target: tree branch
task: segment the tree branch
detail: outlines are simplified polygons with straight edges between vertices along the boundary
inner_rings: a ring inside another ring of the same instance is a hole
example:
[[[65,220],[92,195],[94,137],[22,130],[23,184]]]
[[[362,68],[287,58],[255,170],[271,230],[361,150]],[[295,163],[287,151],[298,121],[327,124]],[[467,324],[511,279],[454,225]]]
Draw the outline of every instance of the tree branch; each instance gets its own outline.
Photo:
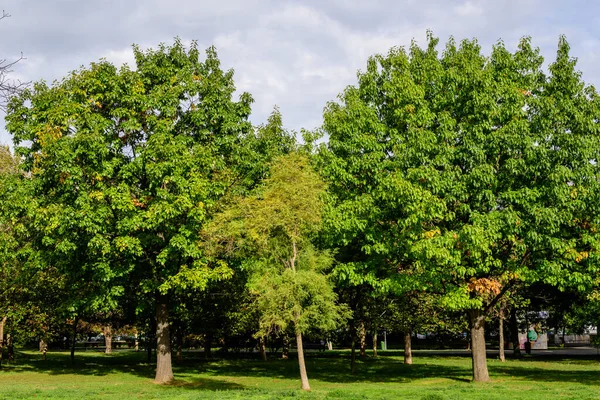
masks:
[[[16,60],[8,62],[7,59],[0,59],[0,110],[5,111],[7,104],[11,97],[17,94],[30,84],[30,82],[24,82],[17,80],[9,79],[8,75],[13,72],[12,67],[25,58],[22,52]],[[0,20],[11,17],[10,15],[3,10]]]

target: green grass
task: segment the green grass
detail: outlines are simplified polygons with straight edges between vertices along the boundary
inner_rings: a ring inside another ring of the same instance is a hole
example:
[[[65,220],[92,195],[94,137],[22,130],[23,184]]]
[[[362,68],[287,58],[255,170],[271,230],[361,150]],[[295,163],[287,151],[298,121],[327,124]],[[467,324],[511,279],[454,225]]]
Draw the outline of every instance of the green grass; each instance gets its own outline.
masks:
[[[307,366],[312,389],[310,393],[301,393],[296,360],[272,359],[265,363],[257,359],[232,358],[208,361],[193,358],[196,354],[190,353],[182,364],[175,366],[176,383],[167,386],[153,385],[153,365],[145,362],[146,354],[127,351],[118,352],[110,356],[90,351],[76,355],[77,361],[75,367],[71,367],[67,353],[49,353],[47,362],[42,360],[39,353],[26,351],[18,354],[17,362],[0,369],[0,399],[117,399],[122,400],[145,399],[270,399],[292,398],[305,399],[415,399],[419,400],[482,399],[490,400],[499,399],[600,399],[600,364],[599,359],[529,358],[501,363],[493,358],[488,360],[492,382],[481,384],[471,383],[470,359],[466,357],[428,356],[417,352],[412,366],[403,366],[401,352],[386,352],[378,358],[358,362],[356,375],[350,375],[348,353],[340,352],[322,354],[310,353],[307,359]]]

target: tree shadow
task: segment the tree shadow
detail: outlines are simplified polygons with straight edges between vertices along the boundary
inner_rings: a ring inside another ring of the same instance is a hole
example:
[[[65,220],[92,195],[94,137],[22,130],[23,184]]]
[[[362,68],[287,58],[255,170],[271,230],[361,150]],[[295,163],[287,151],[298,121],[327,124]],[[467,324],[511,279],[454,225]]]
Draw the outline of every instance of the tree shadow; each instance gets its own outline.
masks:
[[[402,362],[392,358],[380,359],[369,359],[357,361],[357,369],[355,374],[350,374],[350,359],[346,356],[333,357],[329,354],[324,356],[316,355],[307,356],[305,360],[309,378],[326,382],[339,383],[384,382],[405,383],[419,379],[443,377],[452,380],[469,383],[471,375],[470,368],[460,366],[450,366],[433,363],[406,365]],[[201,372],[212,374],[220,374],[230,376],[265,377],[279,379],[300,379],[297,358],[291,358],[287,360],[277,359],[270,359],[266,362],[259,360],[228,360],[224,362],[206,363],[199,368]]]
[[[575,370],[555,369],[526,366],[520,366],[514,363],[511,365],[497,365],[489,366],[490,374],[494,377],[504,376],[507,377],[513,377],[529,381],[538,382],[554,382],[575,383],[590,386],[600,386],[600,372],[598,368],[594,370]]]
[[[215,379],[194,377],[186,381],[178,380],[176,379],[172,384],[161,385],[165,388],[181,388],[191,390],[216,391],[235,390],[247,390],[245,386],[232,382]]]
[[[377,359],[357,360],[356,374],[350,374],[350,352],[307,353],[306,361],[309,378],[325,382],[338,383],[406,383],[431,378],[442,378],[460,382],[471,382],[471,364],[466,359],[470,354],[417,354],[413,365],[405,365],[402,359],[403,351],[382,352]],[[188,376],[164,388],[181,387],[192,390],[248,390],[242,385],[224,380],[218,377],[239,377],[299,380],[298,360],[292,356],[289,360],[271,357],[267,362],[245,355],[239,358],[231,356],[224,358],[206,360],[198,354],[186,354],[183,362],[173,364],[175,376]],[[31,353],[17,353],[17,362],[0,370],[0,377],[3,372],[36,371],[51,375],[74,374],[101,376],[117,373],[130,374],[150,380],[154,377],[155,361],[148,363],[145,353],[127,352],[118,352],[112,355],[82,353],[76,356],[76,363],[72,367],[68,353],[52,353],[45,362],[39,355]],[[538,357],[526,357],[519,360],[509,360],[505,363],[494,362],[490,356],[488,366],[492,380],[504,378],[515,378],[536,382],[569,382],[592,386],[600,385],[599,375],[600,365],[594,356],[576,357],[542,355]],[[575,370],[572,365],[580,365]],[[592,367],[586,370],[585,366]]]

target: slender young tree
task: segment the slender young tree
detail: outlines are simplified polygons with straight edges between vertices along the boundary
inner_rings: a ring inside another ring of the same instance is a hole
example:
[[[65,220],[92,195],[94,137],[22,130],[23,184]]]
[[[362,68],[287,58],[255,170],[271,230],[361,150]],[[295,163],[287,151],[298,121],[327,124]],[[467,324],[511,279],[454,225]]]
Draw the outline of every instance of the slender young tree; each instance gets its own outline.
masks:
[[[260,325],[256,337],[268,336],[275,328],[285,331],[289,325],[295,332],[302,389],[310,390],[303,349],[303,334],[312,329],[331,330],[347,317],[348,313],[345,307],[337,305],[332,285],[325,273],[332,261],[330,254],[315,249],[313,242],[320,228],[325,186],[310,165],[307,157],[296,152],[275,159],[269,172],[269,176],[254,195],[238,199],[217,218],[205,234],[216,242],[221,252],[228,251],[247,258],[245,265],[251,272],[248,287],[260,316]]]

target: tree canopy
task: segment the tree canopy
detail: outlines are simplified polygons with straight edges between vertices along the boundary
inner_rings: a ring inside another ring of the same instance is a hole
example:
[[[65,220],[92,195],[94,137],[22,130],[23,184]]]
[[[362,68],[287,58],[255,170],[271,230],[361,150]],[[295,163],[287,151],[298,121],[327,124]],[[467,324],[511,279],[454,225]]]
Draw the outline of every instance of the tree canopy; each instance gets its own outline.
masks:
[[[441,55],[436,51],[438,40],[431,35],[425,49],[413,43],[408,50],[394,47],[388,54],[370,57],[366,70],[358,74],[358,85],[348,87],[337,102],[329,103],[324,113],[324,129],[329,141],[321,149],[321,168],[337,199],[332,225],[341,245],[355,244],[364,255],[362,262],[350,264],[349,274],[379,276],[395,291],[418,289],[444,294],[446,307],[469,310],[472,337],[475,380],[488,380],[482,331],[487,312],[514,283],[544,281],[563,288],[574,286],[582,290],[593,286],[597,280],[598,166],[598,97],[593,87],[583,85],[565,38],[560,38],[557,56],[547,76],[542,70],[542,58],[526,37],[513,54],[500,41],[486,57],[476,41],[464,40],[458,45],[451,38]]]

